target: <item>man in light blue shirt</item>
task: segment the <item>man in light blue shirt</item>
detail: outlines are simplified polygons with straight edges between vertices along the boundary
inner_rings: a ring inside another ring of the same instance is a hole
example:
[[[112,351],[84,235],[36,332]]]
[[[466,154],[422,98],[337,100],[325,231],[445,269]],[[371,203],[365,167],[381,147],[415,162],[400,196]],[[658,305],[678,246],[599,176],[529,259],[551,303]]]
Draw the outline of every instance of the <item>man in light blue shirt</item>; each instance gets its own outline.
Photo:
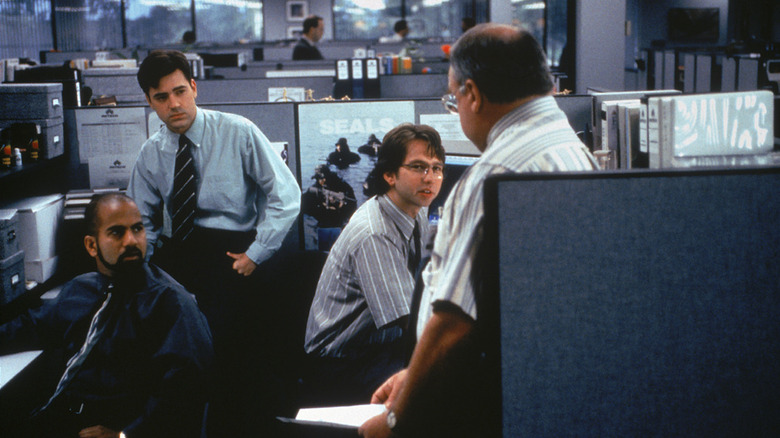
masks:
[[[255,334],[249,330],[262,308],[263,293],[249,277],[260,263],[270,258],[280,246],[297,218],[300,207],[300,189],[290,171],[262,132],[249,120],[236,115],[201,109],[196,106],[197,88],[185,56],[177,51],[152,51],[139,67],[138,80],[150,105],[165,124],[144,143],[132,173],[127,192],[136,202],[141,212],[148,238],[148,251],[153,260],[196,295],[213,333],[219,390],[210,404],[209,419],[221,436],[230,436],[228,427],[239,423],[248,413],[241,413],[241,409],[251,409],[250,404],[241,401],[241,390],[249,391],[242,381],[252,365],[248,360],[253,352],[237,340]],[[163,232],[166,217],[170,219],[170,232]]]

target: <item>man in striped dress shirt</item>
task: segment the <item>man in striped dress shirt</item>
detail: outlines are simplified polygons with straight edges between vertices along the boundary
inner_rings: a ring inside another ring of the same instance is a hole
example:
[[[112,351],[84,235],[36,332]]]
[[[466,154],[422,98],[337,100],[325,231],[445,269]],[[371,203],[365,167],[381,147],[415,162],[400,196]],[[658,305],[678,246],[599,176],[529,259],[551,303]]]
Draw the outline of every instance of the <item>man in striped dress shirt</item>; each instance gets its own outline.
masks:
[[[305,347],[310,359],[311,371],[308,377],[308,404],[364,403],[379,384],[405,364],[402,336],[409,312],[415,271],[422,255],[423,243],[429,239],[427,208],[436,197],[441,187],[445,154],[439,135],[433,128],[423,125],[402,124],[387,133],[378,152],[377,162],[368,179],[369,187],[377,193],[356,211],[332,248],[322,272],[308,318]]]
[[[498,408],[486,402],[486,390],[474,376],[480,361],[474,343],[477,312],[475,295],[479,278],[477,255],[481,246],[483,230],[483,183],[489,175],[520,172],[593,170],[598,167],[592,156],[578,139],[551,95],[553,84],[542,49],[529,33],[513,27],[494,24],[483,24],[471,29],[458,40],[452,49],[449,76],[449,95],[443,99],[445,105],[459,116],[464,133],[484,154],[461,178],[449,196],[439,226],[430,262],[423,275],[425,285],[418,323],[418,342],[408,368],[394,375],[374,393],[372,403],[386,403],[389,411],[367,421],[360,429],[362,436],[491,436],[500,425],[497,421],[486,421]]]

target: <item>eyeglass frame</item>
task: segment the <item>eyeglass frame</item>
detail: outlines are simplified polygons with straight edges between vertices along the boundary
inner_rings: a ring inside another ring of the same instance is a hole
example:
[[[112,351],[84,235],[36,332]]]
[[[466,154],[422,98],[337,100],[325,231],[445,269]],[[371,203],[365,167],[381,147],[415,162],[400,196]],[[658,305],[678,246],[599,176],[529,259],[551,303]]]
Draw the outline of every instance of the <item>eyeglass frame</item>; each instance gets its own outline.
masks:
[[[426,176],[430,173],[432,173],[433,177],[437,179],[442,179],[443,177],[444,165],[431,165],[413,162],[414,163],[401,164],[400,166],[405,168],[412,172],[420,175],[421,176]],[[437,172],[436,168],[440,169]]]
[[[442,96],[441,101],[443,105],[448,112],[452,114],[458,114],[458,107],[456,95],[454,93],[450,93]],[[465,85],[461,85],[457,91],[462,94],[465,92]]]

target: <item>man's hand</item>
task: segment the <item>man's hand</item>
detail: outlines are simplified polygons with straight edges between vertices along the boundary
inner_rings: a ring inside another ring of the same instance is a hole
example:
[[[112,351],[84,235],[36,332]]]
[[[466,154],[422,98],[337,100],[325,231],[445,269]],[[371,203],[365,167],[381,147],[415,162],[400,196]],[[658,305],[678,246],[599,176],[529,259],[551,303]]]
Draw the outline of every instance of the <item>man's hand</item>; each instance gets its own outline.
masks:
[[[384,403],[388,410],[389,409],[403,387],[406,381],[407,375],[407,370],[403,369],[386,380],[373,394],[371,400],[372,404]],[[393,436],[392,431],[388,428],[386,417],[387,413],[383,413],[372,418],[366,421],[358,430],[359,436],[370,437],[388,437]]]
[[[384,413],[367,420],[358,430],[358,434],[363,437],[374,438],[386,438],[394,436],[391,429],[387,426],[386,413]]]
[[[389,409],[406,381],[407,375],[407,369],[403,369],[390,377],[373,393],[370,403],[375,404],[384,403],[387,408]]]
[[[245,253],[238,254],[227,252],[228,256],[234,259],[232,267],[237,273],[244,276],[250,276],[257,266]]]
[[[98,425],[83,429],[79,433],[79,438],[119,438],[121,432],[114,431],[103,426]]]

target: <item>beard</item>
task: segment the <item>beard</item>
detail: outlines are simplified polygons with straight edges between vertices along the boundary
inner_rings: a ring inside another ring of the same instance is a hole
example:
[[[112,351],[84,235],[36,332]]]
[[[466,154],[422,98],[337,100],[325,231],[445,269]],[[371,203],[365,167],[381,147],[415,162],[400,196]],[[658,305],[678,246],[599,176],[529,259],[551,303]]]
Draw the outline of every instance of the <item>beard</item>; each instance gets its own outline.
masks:
[[[130,278],[138,275],[143,270],[144,258],[140,249],[136,248],[128,248],[124,253],[120,255],[115,263],[109,263],[104,257],[98,244],[97,249],[97,255],[102,264],[117,277],[121,277]],[[127,260],[127,257],[137,256],[137,258],[133,260]]]

